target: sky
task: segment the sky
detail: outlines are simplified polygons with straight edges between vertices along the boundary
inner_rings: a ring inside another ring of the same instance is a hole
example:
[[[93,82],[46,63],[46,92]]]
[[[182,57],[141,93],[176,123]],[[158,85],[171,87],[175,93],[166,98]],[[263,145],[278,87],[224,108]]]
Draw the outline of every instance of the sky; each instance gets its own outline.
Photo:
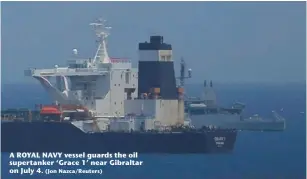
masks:
[[[109,55],[116,58],[121,57],[131,59],[135,65],[138,59],[137,51],[138,43],[148,41],[150,35],[163,35],[166,43],[173,44],[173,58],[178,72],[180,59],[182,56],[193,71],[193,77],[188,83],[200,83],[205,79],[221,83],[305,83],[306,77],[306,2],[2,2],[1,9],[1,75],[2,83],[36,83],[35,79],[28,77],[24,77],[24,70],[31,67],[40,68],[52,68],[56,65],[62,66],[66,65],[66,61],[71,57],[72,49],[77,48],[81,57],[88,58],[93,57],[96,50],[95,36],[89,24],[97,18],[102,17],[108,20],[108,24],[113,27],[108,41]]]

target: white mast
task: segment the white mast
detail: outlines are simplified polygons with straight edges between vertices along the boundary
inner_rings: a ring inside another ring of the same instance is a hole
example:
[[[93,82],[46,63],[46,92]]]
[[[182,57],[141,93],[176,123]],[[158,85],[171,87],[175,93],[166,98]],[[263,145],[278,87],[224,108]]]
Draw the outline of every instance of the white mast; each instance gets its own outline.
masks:
[[[109,30],[112,28],[108,26],[106,26],[106,20],[104,20],[100,18],[94,23],[90,23],[91,26],[93,26],[96,34],[97,38],[96,42],[98,42],[98,48],[92,63],[95,66],[100,63],[110,63],[110,60],[108,54],[106,44],[107,46],[107,37],[110,35]]]

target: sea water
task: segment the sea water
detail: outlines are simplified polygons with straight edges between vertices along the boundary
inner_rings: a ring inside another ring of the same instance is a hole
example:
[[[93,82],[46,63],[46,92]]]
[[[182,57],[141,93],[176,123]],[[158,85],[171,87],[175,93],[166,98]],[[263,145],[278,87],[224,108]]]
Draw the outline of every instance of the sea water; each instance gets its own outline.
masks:
[[[246,86],[229,86],[217,88],[218,101],[220,104],[229,105],[236,100],[246,104],[245,115],[251,115],[256,113],[267,116],[270,115],[272,110],[278,110],[284,108],[282,114],[287,120],[287,129],[283,132],[239,132],[233,153],[231,154],[197,155],[140,155],[138,160],[144,161],[144,165],[135,167],[119,166],[104,166],[102,175],[70,175],[46,176],[35,177],[31,176],[22,178],[36,178],[40,179],[49,178],[55,179],[59,178],[72,179],[120,179],[168,179],[170,178],[183,179],[269,179],[275,178],[282,179],[287,179],[291,178],[300,179],[306,178],[305,174],[306,168],[305,162],[306,156],[306,120],[305,85],[289,86],[274,86],[248,85]],[[2,108],[26,107],[33,108],[35,103],[48,103],[49,99],[45,92],[38,86],[25,88],[17,85],[2,87]],[[4,173],[7,169],[8,157],[8,153],[2,153],[2,174],[1,178],[10,179]],[[201,85],[195,87],[191,87],[187,89],[190,94],[196,96],[201,94]],[[20,94],[18,91],[22,88],[27,95]]]

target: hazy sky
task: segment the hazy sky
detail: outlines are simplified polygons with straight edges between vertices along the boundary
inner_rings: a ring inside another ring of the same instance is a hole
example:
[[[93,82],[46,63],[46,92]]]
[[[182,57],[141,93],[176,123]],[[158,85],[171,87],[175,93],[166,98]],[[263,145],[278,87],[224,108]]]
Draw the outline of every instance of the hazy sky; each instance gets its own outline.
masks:
[[[32,78],[23,76],[23,70],[29,67],[54,67],[55,64],[64,65],[72,53],[72,48],[77,48],[82,57],[93,57],[96,50],[95,44],[94,33],[88,24],[99,17],[105,17],[113,28],[109,40],[109,53],[111,57],[126,57],[137,63],[137,43],[148,40],[150,35],[163,35],[166,42],[173,45],[174,60],[177,66],[182,55],[193,70],[193,78],[190,82],[199,82],[206,78],[221,82],[304,82],[306,75],[306,7],[305,2],[245,2],[116,2],[2,2],[1,27],[2,33],[1,41],[2,83],[35,82]]]

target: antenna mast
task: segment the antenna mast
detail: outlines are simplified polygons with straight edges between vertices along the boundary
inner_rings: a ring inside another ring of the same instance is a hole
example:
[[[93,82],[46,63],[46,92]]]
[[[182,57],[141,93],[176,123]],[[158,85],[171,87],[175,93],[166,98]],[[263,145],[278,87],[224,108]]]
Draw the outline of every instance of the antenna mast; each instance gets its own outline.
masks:
[[[188,76],[185,76],[186,72],[186,64],[183,58],[181,58],[180,69],[180,77],[178,77],[180,81],[180,87],[184,87],[184,80],[192,77],[192,71],[190,68],[188,71]]]
[[[185,66],[186,66],[185,62],[183,58],[181,58],[181,60],[180,67],[181,65],[180,72],[180,86],[183,87],[184,86],[185,72]]]
[[[108,54],[106,44],[107,46],[107,38],[110,34],[109,31],[111,28],[111,27],[106,25],[106,20],[99,18],[94,23],[90,23],[91,26],[93,26],[96,34],[97,38],[96,42],[98,42],[98,48],[93,61],[94,66],[99,63],[110,63],[110,60]]]

